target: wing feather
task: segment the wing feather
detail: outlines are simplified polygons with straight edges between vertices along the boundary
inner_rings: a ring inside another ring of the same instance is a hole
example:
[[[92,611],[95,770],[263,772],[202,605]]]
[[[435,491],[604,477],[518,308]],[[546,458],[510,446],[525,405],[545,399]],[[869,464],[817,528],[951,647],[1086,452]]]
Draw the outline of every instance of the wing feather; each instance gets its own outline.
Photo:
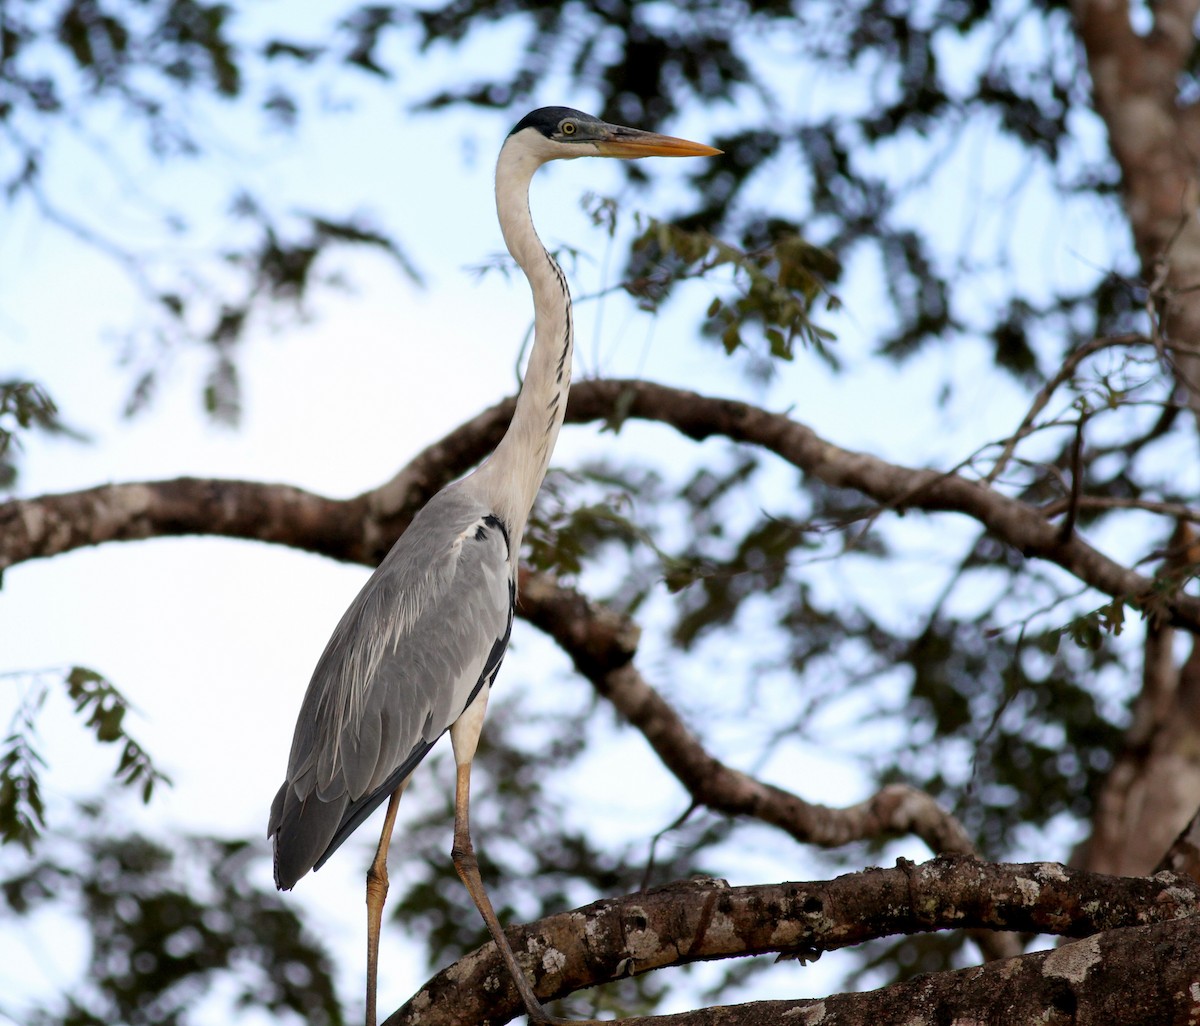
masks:
[[[514,594],[504,526],[481,503],[451,488],[440,493],[421,511],[347,609],[318,662],[303,701],[293,741],[286,780],[273,805],[267,834],[275,839],[277,884],[286,888],[323,861],[401,783],[498,669],[511,628]]]

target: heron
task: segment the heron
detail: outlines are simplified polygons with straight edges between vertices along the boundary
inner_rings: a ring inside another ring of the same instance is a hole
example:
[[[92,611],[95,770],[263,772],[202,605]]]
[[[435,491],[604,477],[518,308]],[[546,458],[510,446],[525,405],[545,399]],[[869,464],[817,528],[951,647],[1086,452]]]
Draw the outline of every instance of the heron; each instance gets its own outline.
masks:
[[[275,881],[280,890],[290,889],[310,870],[318,870],[375,809],[388,802],[380,839],[366,878],[367,942],[366,1026],[375,1026],[379,933],[388,886],[387,855],[400,799],[413,771],[443,734],[449,732],[456,769],[452,861],[505,963],[532,1023],[550,1023],[508,944],[481,879],[469,827],[470,775],[491,688],[507,649],[516,605],[518,561],[524,529],[563,424],[571,378],[573,345],[572,306],[566,276],[537,235],[528,206],[533,173],[549,161],[582,157],[710,156],[721,152],[705,144],[611,124],[568,107],[547,107],[533,111],[515,125],[500,150],[494,179],[497,214],[506,247],[529,281],[535,313],[533,346],[510,424],[493,453],[471,473],[442,489],[419,511],[346,610],[318,660],[299,711],[285,776],[270,809],[268,836],[273,840]]]

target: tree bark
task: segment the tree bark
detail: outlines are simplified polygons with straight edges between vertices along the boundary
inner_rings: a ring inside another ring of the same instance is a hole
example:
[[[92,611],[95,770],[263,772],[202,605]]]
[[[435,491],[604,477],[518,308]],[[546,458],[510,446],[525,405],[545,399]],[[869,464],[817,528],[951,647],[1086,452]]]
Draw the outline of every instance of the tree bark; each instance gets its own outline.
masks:
[[[1194,26],[1200,5],[1193,0],[1165,0],[1146,9],[1154,16],[1149,33],[1135,32],[1128,4],[1109,0],[1078,0],[1073,5],[1078,35],[1084,46],[1093,88],[1093,105],[1108,129],[1110,148],[1121,170],[1124,203],[1145,280],[1161,318],[1163,341],[1184,399],[1200,422],[1200,292],[1200,221],[1195,217],[1200,194],[1197,172],[1200,144],[1196,104],[1180,102],[1179,84],[1196,47]]]
[[[1200,803],[1200,647],[1194,638],[1191,655],[1177,668],[1174,650],[1176,628],[1149,620],[1146,625],[1141,689],[1134,702],[1132,723],[1097,796],[1090,837],[1073,859],[1079,865],[1094,871],[1124,875],[1143,875],[1159,864]],[[1200,546],[1190,525],[1180,521],[1173,535],[1158,577],[1174,588],[1188,578],[1200,554]]]
[[[374,565],[411,519],[411,514],[443,484],[462,473],[498,440],[512,411],[511,399],[472,419],[425,452],[382,488],[341,504],[288,486],[185,479],[168,482],[114,485],[66,495],[12,501],[0,505],[0,571],[22,561],[56,555],[78,547],[114,541],[189,534],[220,535],[267,541]],[[859,490],[888,510],[962,513],[982,523],[992,535],[1024,555],[1056,563],[1082,582],[1166,622],[1200,633],[1200,599],[1159,588],[1159,583],[1106,556],[1073,532],[1067,536],[1038,509],[958,474],[906,467],[834,445],[800,422],[747,404],[640,381],[585,381],[573,388],[566,419],[573,424],[632,417],[665,423],[695,441],[719,436],[765,449],[833,487]],[[444,449],[446,462],[438,464],[433,454]]]
[[[917,865],[901,860],[894,869],[870,869],[825,882],[732,887],[719,880],[696,880],[597,903],[506,932],[542,999],[558,998],[585,988],[670,965],[772,952],[811,961],[823,952],[881,937],[957,928],[978,928],[1090,938],[1080,943],[956,973],[941,974],[867,994],[843,995],[818,1001],[770,1002],[627,1021],[635,1024],[831,1022],[851,1023],[976,1021],[989,1022],[1168,1023],[1185,1019],[1137,1017],[1193,1005],[1189,987],[1200,967],[1200,884],[1168,874],[1139,879],[1108,877],[1051,864],[1001,865],[955,856]],[[386,1021],[385,1026],[437,1026],[464,1023],[502,1024],[521,1013],[522,1005],[493,944],[488,943],[439,973]],[[1109,1018],[1094,1017],[1118,996],[1125,998]],[[823,1007],[828,1018],[808,1019]],[[1060,1018],[1074,1008],[1077,1018]]]
[[[1195,25],[1200,6],[1195,0],[1166,0],[1143,9],[1153,17],[1149,32],[1134,31],[1128,3],[1079,0],[1072,7],[1092,81],[1094,108],[1107,127],[1111,151],[1120,168],[1124,204],[1141,267],[1159,345],[1177,385],[1178,394],[1200,427],[1200,221],[1196,217],[1200,198],[1200,107],[1181,99],[1179,85],[1193,59],[1196,45]],[[1084,865],[1105,871],[1145,872],[1158,861],[1164,848],[1200,806],[1200,661],[1196,655],[1177,670],[1171,646],[1173,630],[1160,623],[1148,626],[1142,695],[1135,704],[1134,725],[1098,798],[1092,836],[1078,856]],[[1174,557],[1167,560],[1167,571],[1180,569],[1178,533]],[[1182,562],[1194,566],[1194,552]]]
[[[1200,921],[1190,920],[1117,930],[1048,951],[1037,952],[975,968],[924,976],[875,991],[836,995],[819,1000],[765,1001],[736,1006],[712,1007],[685,1013],[623,1020],[629,1026],[778,1026],[785,1023],[815,1026],[878,1026],[882,1023],[927,1026],[949,1024],[1008,1026],[1189,1026],[1200,1018],[1200,990],[1195,981],[1200,970]]]

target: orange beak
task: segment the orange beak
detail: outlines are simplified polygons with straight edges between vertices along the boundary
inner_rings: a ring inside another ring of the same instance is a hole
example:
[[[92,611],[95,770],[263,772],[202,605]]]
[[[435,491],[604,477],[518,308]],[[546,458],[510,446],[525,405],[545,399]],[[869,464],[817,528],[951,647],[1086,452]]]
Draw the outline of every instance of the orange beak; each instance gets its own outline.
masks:
[[[692,156],[715,156],[724,152],[704,144],[661,134],[616,126],[608,126],[609,132],[606,137],[594,142],[600,156],[632,159],[650,156],[685,157]]]

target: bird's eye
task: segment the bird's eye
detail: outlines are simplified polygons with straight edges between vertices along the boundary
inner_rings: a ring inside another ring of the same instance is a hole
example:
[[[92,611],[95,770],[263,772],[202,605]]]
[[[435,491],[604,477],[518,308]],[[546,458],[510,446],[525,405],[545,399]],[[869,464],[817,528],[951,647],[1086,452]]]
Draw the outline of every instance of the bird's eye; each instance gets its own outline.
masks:
[[[560,128],[561,134],[569,136],[575,134],[576,130],[576,124],[572,121],[565,121],[561,124]]]

